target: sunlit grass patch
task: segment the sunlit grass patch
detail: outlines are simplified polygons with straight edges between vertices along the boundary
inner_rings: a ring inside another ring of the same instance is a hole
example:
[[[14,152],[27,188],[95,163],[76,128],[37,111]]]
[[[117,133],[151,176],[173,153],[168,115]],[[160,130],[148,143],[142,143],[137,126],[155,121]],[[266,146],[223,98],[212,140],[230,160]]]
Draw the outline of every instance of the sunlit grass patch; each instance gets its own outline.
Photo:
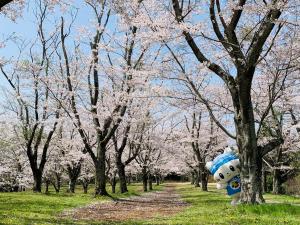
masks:
[[[296,225],[300,225],[300,206],[298,205],[300,199],[288,196],[275,196],[270,194],[266,195],[267,203],[260,205],[241,205],[234,207],[230,205],[230,199],[223,190],[221,191],[215,189],[215,185],[209,185],[210,192],[202,192],[199,188],[195,188],[191,185],[186,183],[178,185],[177,190],[182,196],[184,200],[192,205],[182,212],[173,217],[167,218],[162,220],[158,219],[147,222],[147,224],[201,224],[205,225],[214,224],[257,224],[262,225],[266,224],[271,225],[291,224]],[[276,201],[276,203],[268,203],[268,201]]]
[[[57,194],[51,188],[49,194],[39,193],[33,193],[30,191],[14,193],[0,193],[0,224],[14,224],[18,225],[25,224],[74,224],[74,221],[59,218],[59,214],[63,211],[82,206],[95,202],[104,201],[109,201],[112,199],[108,197],[99,197],[95,198],[93,194],[94,190],[93,186],[90,187],[88,194],[83,194],[82,189],[78,186],[75,194],[67,193],[66,191],[66,187],[62,188],[61,192]],[[116,195],[110,192],[110,187],[108,186],[109,193],[115,198],[125,198],[134,195],[140,195],[142,192],[142,188],[141,184],[135,184],[128,186],[129,192],[122,195],[117,189]],[[159,186],[154,188],[156,190],[163,188]]]
[[[64,189],[61,193],[57,194],[52,191],[48,195],[29,192],[13,193],[0,193],[0,224],[103,224],[120,224],[127,225],[132,224],[137,225],[141,224],[156,225],[161,224],[196,225],[211,225],[224,224],[250,225],[254,224],[261,225],[280,225],[284,224],[295,225],[300,225],[300,199],[294,197],[282,195],[277,196],[269,194],[265,195],[267,203],[260,205],[241,205],[234,207],[229,204],[231,200],[223,190],[216,190],[214,184],[209,185],[209,192],[202,192],[200,188],[196,188],[187,183],[182,184],[177,184],[176,190],[189,205],[185,209],[174,216],[164,217],[157,217],[152,219],[144,220],[125,221],[116,223],[111,222],[91,221],[77,221],[59,216],[61,212],[86,205],[94,202],[105,201],[110,201],[111,199],[104,197],[93,198],[93,186],[87,195],[83,194],[81,190],[77,190],[77,194],[72,194],[66,193]],[[116,198],[125,198],[134,195],[138,195],[142,194],[142,185],[136,184],[129,186],[129,193],[125,194],[117,193],[113,195]],[[155,190],[161,190],[164,186],[154,186]]]

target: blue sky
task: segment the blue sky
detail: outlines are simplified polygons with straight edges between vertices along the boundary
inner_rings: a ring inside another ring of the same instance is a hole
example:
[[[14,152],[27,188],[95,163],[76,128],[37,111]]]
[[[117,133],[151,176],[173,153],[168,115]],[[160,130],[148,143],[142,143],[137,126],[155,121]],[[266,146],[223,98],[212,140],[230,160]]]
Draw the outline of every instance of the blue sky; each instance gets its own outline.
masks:
[[[35,23],[36,19],[34,15],[35,7],[34,0],[30,0],[24,9],[22,14],[15,22],[4,16],[0,14],[0,42],[7,39],[8,37],[13,36],[18,38],[27,42],[31,42],[35,39],[37,34],[36,30],[37,30]],[[75,7],[79,9],[78,12],[77,19],[75,23],[76,27],[88,24],[88,23],[92,16],[86,16],[91,14],[89,9],[83,4],[81,0],[74,0]],[[5,42],[6,46],[5,48],[0,48],[0,58],[4,58],[8,59],[13,57],[14,58],[18,56],[18,49],[15,43],[9,41]],[[69,16],[64,13],[57,7],[53,13],[50,18],[58,21],[63,14],[64,17]],[[5,78],[4,79],[2,73],[0,76],[0,89],[8,87],[8,84]],[[0,90],[0,99],[3,97]],[[48,25],[50,29],[51,24],[49,23]]]

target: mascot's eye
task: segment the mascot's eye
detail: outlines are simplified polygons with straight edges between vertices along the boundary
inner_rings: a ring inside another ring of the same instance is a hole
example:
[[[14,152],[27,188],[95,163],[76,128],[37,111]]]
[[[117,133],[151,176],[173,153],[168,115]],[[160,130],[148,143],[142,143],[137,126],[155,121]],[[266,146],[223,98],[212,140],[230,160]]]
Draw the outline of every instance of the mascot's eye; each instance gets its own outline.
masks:
[[[224,175],[221,173],[219,173],[220,178],[224,179]]]
[[[228,168],[232,171],[235,171],[235,168],[232,166],[231,166]]]

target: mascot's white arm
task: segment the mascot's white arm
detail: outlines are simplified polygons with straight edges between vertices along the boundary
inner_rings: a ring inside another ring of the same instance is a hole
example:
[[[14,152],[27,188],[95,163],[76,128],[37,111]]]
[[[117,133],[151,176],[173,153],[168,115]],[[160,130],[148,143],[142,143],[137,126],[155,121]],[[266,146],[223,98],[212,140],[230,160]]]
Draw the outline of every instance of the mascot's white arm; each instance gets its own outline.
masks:
[[[216,189],[226,189],[227,185],[228,184],[222,183],[217,183],[216,187],[218,188]]]

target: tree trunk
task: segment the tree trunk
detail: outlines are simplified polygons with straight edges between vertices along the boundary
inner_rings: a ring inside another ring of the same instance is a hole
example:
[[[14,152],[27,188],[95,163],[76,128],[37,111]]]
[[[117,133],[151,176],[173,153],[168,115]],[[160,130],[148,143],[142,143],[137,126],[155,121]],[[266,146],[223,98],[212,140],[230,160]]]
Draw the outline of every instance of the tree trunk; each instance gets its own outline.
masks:
[[[75,163],[73,162],[68,164],[67,166],[67,170],[69,178],[69,190],[67,190],[71,193],[75,193],[75,189],[76,183],[81,171],[81,166],[82,160],[79,160],[79,161]]]
[[[75,193],[75,190],[77,178],[75,179],[71,179],[69,182],[69,192],[71,193]]]
[[[273,171],[273,188],[272,193],[275,194],[283,194],[282,186],[281,185],[282,183],[280,171],[279,169],[274,168]],[[279,162],[283,161],[282,156],[282,148],[278,147],[277,149],[276,156],[275,166],[274,164],[275,168],[276,167],[281,164]]]
[[[148,177],[147,172],[147,168],[144,166],[142,170],[142,176],[143,184],[143,188],[144,192],[147,192],[147,183]]]
[[[244,144],[239,143],[239,148],[241,148],[240,152],[241,174],[241,181],[242,185],[241,192],[241,202],[246,203],[250,203],[252,204],[260,202],[259,197],[260,192],[259,194],[261,184],[260,173],[257,163],[257,156],[256,147],[254,150],[249,142],[257,142],[248,138],[250,137],[244,136],[243,137],[239,137],[239,138]]]
[[[191,174],[191,185],[194,185],[195,183],[195,175],[193,171]]]
[[[201,185],[202,191],[208,191],[208,173],[207,173],[204,171],[202,171],[201,176]]]
[[[118,173],[120,182],[120,192],[123,193],[128,192],[126,177],[125,170],[125,165],[120,162],[117,162]]]
[[[152,189],[153,191],[153,184],[152,175],[149,175],[148,178],[148,182],[150,192]]]
[[[160,178],[160,182],[161,184],[165,182],[164,181],[165,177],[161,175]]]
[[[264,167],[263,166],[262,173],[262,193],[266,193],[267,192],[266,177],[266,172]]]
[[[129,172],[127,180],[127,184],[130,185],[132,181],[132,174],[130,173]]]
[[[50,180],[46,180],[45,183],[45,193],[48,194],[49,192],[49,190]]]
[[[36,192],[41,192],[42,186],[42,173],[38,170],[34,170],[36,171],[33,171],[34,182],[33,191]]]
[[[82,183],[84,194],[87,194],[88,192],[88,184],[89,186],[88,182],[84,182]]]
[[[265,201],[265,199],[263,197],[263,190],[262,185],[263,181],[262,174],[263,176],[262,172],[263,162],[262,158],[264,158],[258,154],[257,163],[257,169],[256,182],[258,186],[258,193],[256,193],[256,202],[259,203],[264,203]]]
[[[194,186],[196,187],[200,187],[200,171],[195,171],[195,177]]]
[[[105,163],[106,163],[105,159],[106,159],[105,147],[99,145],[98,150],[98,157],[99,157],[95,164],[95,168],[96,172],[95,177],[95,195],[107,196],[108,194],[106,190],[106,169],[105,171],[106,166]]]
[[[55,173],[55,178],[52,184],[53,184],[53,186],[55,189],[56,193],[59,193],[60,192],[61,184],[61,174]]]
[[[112,193],[116,193],[116,186],[117,180],[116,182],[116,177],[115,176],[111,179]]]
[[[252,104],[251,97],[247,90],[247,83],[241,83],[242,90],[239,90],[239,106],[238,113],[236,112],[235,118],[235,122],[237,134],[237,143],[239,151],[241,170],[241,203],[251,204],[260,203],[264,201],[262,196],[261,189],[261,179],[262,159],[258,158],[260,157],[257,151],[257,142],[255,129],[253,109]]]
[[[207,185],[208,181],[208,174],[205,168],[205,162],[203,162],[202,159],[199,163],[198,170],[199,168],[199,182],[201,182],[201,187],[202,191],[208,191]]]
[[[281,186],[279,176],[280,176],[279,171],[280,170],[274,169],[273,174],[273,188],[272,193],[278,195],[276,194],[280,194],[282,193],[281,190]]]
[[[157,174],[155,177],[156,185],[159,186],[160,182],[159,176]]]

